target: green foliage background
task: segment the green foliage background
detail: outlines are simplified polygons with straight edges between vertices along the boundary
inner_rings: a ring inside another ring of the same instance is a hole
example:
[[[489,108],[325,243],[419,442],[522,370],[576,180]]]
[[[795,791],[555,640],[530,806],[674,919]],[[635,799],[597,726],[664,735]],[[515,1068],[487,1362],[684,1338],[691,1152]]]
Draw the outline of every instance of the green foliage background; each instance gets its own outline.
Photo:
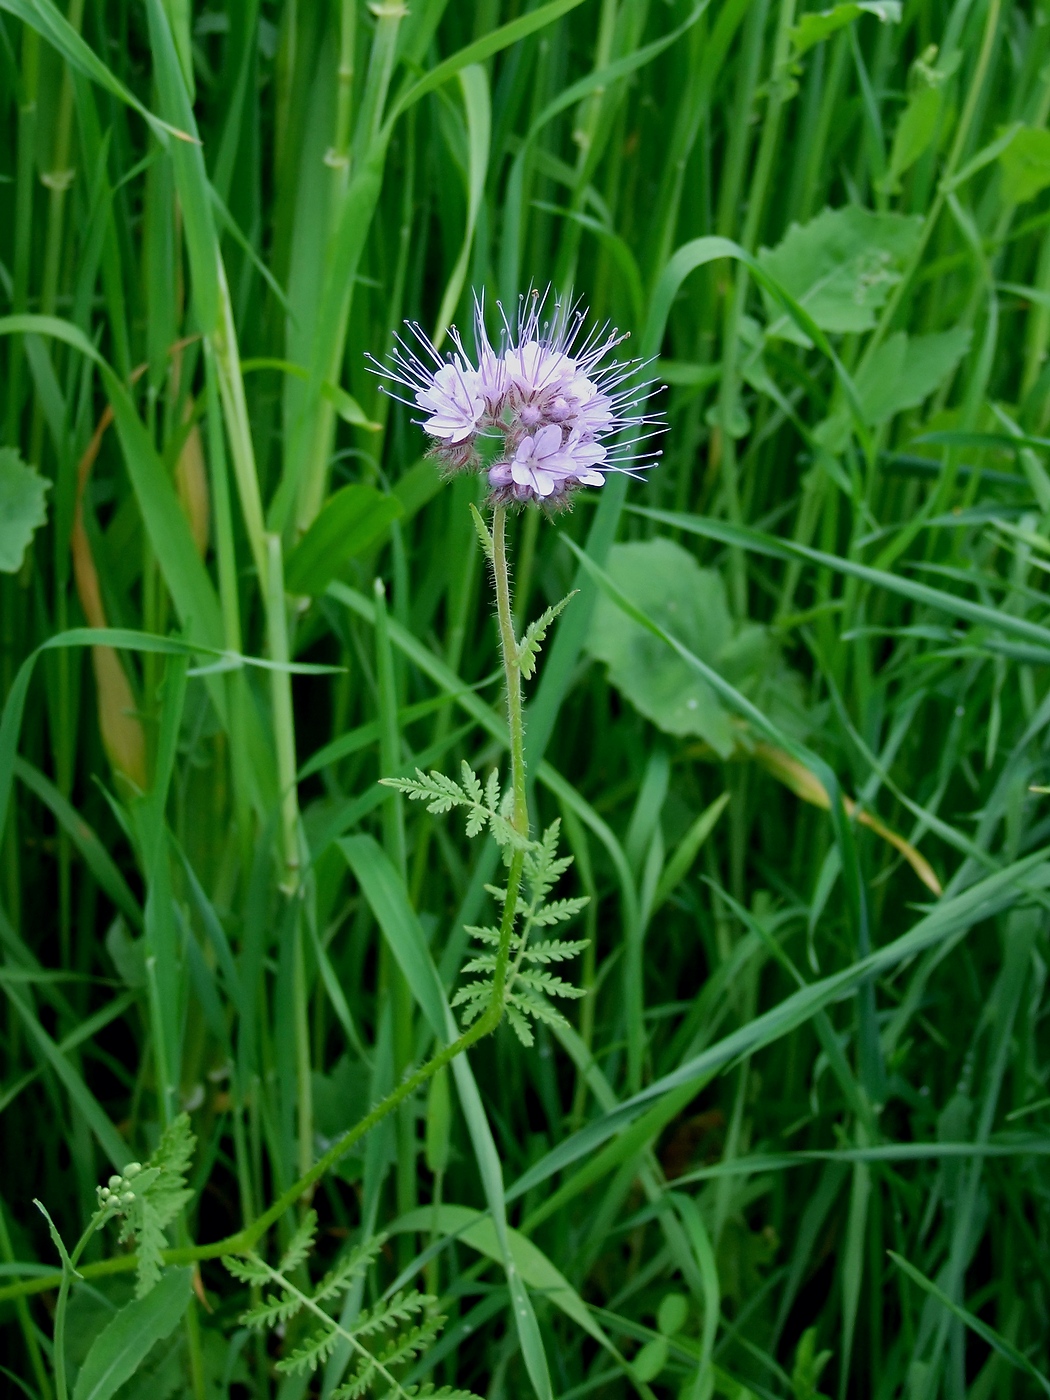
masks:
[[[491,920],[496,851],[375,781],[422,768],[505,767],[506,740],[487,578],[469,512],[480,482],[439,483],[410,412],[380,395],[367,365],[407,316],[440,338],[481,288],[510,307],[528,286],[574,288],[667,382],[662,463],[641,483],[616,479],[555,520],[518,516],[513,541],[519,628],[576,585],[529,686],[529,761],[536,821],[559,818],[575,863],[556,893],[592,897],[571,935],[592,940],[568,974],[586,994],[527,1051],[506,1026],[363,1141],[315,1190],[319,1266],[294,1259],[301,1285],[381,1229],[391,1236],[346,1303],[356,1309],[413,1280],[437,1298],[448,1328],[403,1384],[457,1384],[491,1396],[1023,1397],[1050,1391],[1050,1043],[1047,1026],[1050,445],[1050,14],[1040,0],[879,0],[805,14],[797,0],[381,0],[0,0],[0,695],[0,1038],[0,1321],[9,1393],[52,1395],[56,1254],[36,1196],[69,1241],[96,1209],[96,1189],[188,1110],[198,1142],[161,1283],[138,1300],[115,1231],[87,1248],[62,1343],[76,1396],[330,1394],[349,1361],[338,1347],[313,1377],[276,1369],[301,1337],[250,1338],[239,1322],[251,1289],[194,1252],[246,1227],[434,1045],[475,925]],[[125,1359],[108,1390],[87,1350],[102,1332]],[[286,1212],[273,1249],[289,1247],[298,1213]]]

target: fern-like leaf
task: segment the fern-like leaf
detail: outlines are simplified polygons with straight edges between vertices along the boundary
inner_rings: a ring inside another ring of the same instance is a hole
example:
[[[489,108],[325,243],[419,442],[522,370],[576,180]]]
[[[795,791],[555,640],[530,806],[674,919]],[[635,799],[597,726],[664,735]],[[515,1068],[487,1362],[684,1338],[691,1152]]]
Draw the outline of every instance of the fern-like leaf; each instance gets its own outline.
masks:
[[[241,1323],[253,1330],[276,1327],[285,1323],[298,1313],[302,1306],[302,1299],[293,1293],[286,1293],[281,1296],[274,1294],[267,1295],[263,1302],[243,1313],[240,1318]]]
[[[126,1234],[134,1238],[138,1256],[136,1290],[136,1298],[143,1298],[160,1279],[163,1268],[163,1252],[167,1245],[167,1238],[159,1215],[147,1196],[131,1208]]]
[[[228,1272],[240,1281],[250,1285],[261,1285],[270,1281],[271,1275],[267,1266],[256,1255],[248,1255],[245,1259],[227,1255],[221,1257],[221,1262]]]
[[[463,1017],[465,1024],[470,1024],[487,1006],[491,993],[491,988],[488,983],[480,982],[474,982],[462,987],[454,996],[451,1003],[452,1007],[466,1005],[467,1009]]]
[[[530,916],[530,922],[533,927],[545,927],[569,920],[582,910],[589,902],[589,896],[566,898],[542,905],[537,911]]]
[[[503,887],[485,884],[484,888],[498,904],[505,906],[508,892]],[[516,917],[527,912],[529,905],[519,894],[516,904],[515,913]]]
[[[382,778],[380,782],[405,794],[413,801],[426,801],[430,813],[439,814],[449,811],[452,807],[468,800],[455,782],[434,769],[428,775],[417,767],[415,778]]]
[[[351,1328],[352,1335],[358,1338],[371,1335],[384,1330],[390,1331],[401,1323],[408,1322],[415,1315],[433,1305],[436,1300],[433,1296],[421,1294],[413,1290],[407,1293],[400,1291],[385,1301],[381,1301],[370,1311],[362,1312]]]
[[[332,1392],[331,1400],[357,1400],[366,1393],[375,1380],[379,1373],[375,1362],[370,1356],[360,1360],[350,1379]]]
[[[494,972],[497,956],[491,953],[485,953],[476,957],[463,966],[462,970],[464,974],[475,972]]]
[[[313,1372],[328,1360],[340,1339],[338,1331],[333,1328],[323,1328],[313,1334],[290,1354],[277,1362],[275,1370],[285,1374],[301,1374],[307,1371]]]
[[[484,806],[484,796],[481,784],[476,774],[464,759],[461,763],[462,788],[469,800],[480,806]]]
[[[570,999],[580,998],[586,994],[583,990],[549,973],[542,971],[523,970],[518,972],[515,985],[527,987],[548,996],[557,996]]]
[[[242,1315],[241,1321],[253,1331],[281,1327],[301,1311],[310,1314],[313,1326],[290,1353],[275,1363],[278,1374],[303,1377],[324,1365],[342,1342],[350,1345],[357,1357],[353,1374],[332,1392],[333,1400],[357,1400],[381,1381],[386,1395],[404,1400],[410,1395],[443,1400],[477,1400],[467,1393],[446,1388],[439,1392],[431,1385],[403,1390],[389,1368],[399,1368],[422,1354],[434,1341],[447,1319],[430,1311],[437,1299],[414,1290],[399,1292],[361,1311],[349,1322],[331,1316],[328,1309],[374,1261],[385,1241],[385,1236],[371,1237],[352,1248],[311,1291],[290,1281],[285,1274],[303,1269],[316,1234],[316,1217],[311,1210],[297,1229],[277,1268],[271,1267],[256,1253],[243,1258],[228,1256],[222,1260],[234,1277],[255,1287],[265,1283],[275,1285],[258,1304]]]
[[[531,1048],[534,1044],[534,1037],[527,1018],[518,1008],[512,994],[505,1008],[508,1021],[524,1048]]]
[[[491,811],[499,811],[501,796],[498,770],[494,767],[490,772],[486,782],[484,804]]]
[[[543,964],[562,961],[575,957],[588,946],[590,940],[562,941],[554,939],[531,945],[522,953],[523,962]]]
[[[306,1259],[312,1251],[316,1235],[317,1213],[311,1209],[306,1213],[294,1234],[278,1266],[278,1272],[285,1276],[293,1273]]]
[[[465,926],[465,932],[480,942],[494,946],[498,946],[500,939],[500,931],[497,927],[491,926],[480,927],[476,926]]]
[[[494,543],[488,527],[476,505],[471,501],[470,508],[474,525],[485,556],[491,561],[494,556]]]
[[[542,644],[551,625],[579,590],[573,590],[556,604],[546,609],[541,616],[529,625],[518,647],[518,661],[522,675],[526,679],[531,679],[535,672]]]
[[[192,1192],[185,1188],[185,1180],[188,1173],[196,1143],[188,1114],[182,1113],[166,1128],[147,1166],[159,1170],[158,1178],[148,1190],[148,1195],[163,1228],[172,1222],[192,1196]]]
[[[428,774],[417,768],[415,778],[383,778],[380,782],[405,794],[412,800],[425,802],[431,814],[442,814],[457,806],[468,808],[467,835],[476,836],[487,825],[497,844],[530,851],[532,843],[515,829],[504,810],[505,800],[499,801],[498,776],[491,775],[483,789],[472,769],[463,762],[464,787],[435,769]]]
[[[354,1247],[347,1256],[325,1275],[313,1295],[313,1302],[321,1303],[339,1295],[347,1289],[356,1278],[368,1270],[386,1242],[387,1235],[378,1235]]]
[[[554,1007],[527,988],[523,987],[511,994],[511,1000],[520,1012],[548,1025],[556,1026],[566,1024],[565,1017]]]
[[[389,1342],[387,1346],[376,1357],[377,1362],[387,1367],[398,1365],[417,1356],[432,1344],[446,1320],[445,1316],[435,1315],[408,1329]]]

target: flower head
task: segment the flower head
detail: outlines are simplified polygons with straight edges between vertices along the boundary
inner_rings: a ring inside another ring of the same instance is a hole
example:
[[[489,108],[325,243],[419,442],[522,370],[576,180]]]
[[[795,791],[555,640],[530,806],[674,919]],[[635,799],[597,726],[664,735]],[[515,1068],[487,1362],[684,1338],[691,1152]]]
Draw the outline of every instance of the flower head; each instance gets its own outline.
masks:
[[[586,316],[579,303],[554,300],[548,311],[548,294],[522,297],[514,325],[497,302],[503,330],[499,351],[493,349],[485,325],[483,300],[475,298],[474,357],[468,356],[457,330],[449,331],[455,350],[443,358],[416,322],[405,323],[418,348],[399,335],[390,366],[373,362],[379,373],[413,395],[400,400],[426,414],[419,422],[432,441],[431,452],[447,470],[484,469],[481,450],[485,442],[502,439],[502,449],[487,473],[495,501],[562,506],[579,486],[602,486],[610,472],[634,473],[650,464],[658,453],[637,451],[643,427],[659,425],[659,418],[643,413],[652,382],[639,380],[642,361],[620,362],[610,356],[626,337],[609,326],[586,328]]]

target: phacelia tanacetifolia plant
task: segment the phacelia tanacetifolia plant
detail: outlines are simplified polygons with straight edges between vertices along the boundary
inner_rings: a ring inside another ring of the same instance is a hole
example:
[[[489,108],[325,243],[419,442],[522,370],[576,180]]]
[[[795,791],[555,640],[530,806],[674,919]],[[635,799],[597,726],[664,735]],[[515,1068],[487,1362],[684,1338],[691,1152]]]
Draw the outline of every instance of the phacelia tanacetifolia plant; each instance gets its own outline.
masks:
[[[381,780],[437,813],[463,808],[469,837],[489,832],[504,853],[505,881],[487,887],[500,913],[492,925],[468,929],[477,944],[463,971],[469,977],[450,1003],[460,1010],[460,1024],[424,1063],[409,1068],[395,1088],[345,1133],[263,1212],[237,1233],[216,1243],[169,1249],[164,1231],[190,1195],[185,1179],[194,1146],[186,1114],[177,1120],[144,1167],[133,1162],[99,1191],[99,1208],[71,1255],[51,1226],[64,1266],[54,1334],[62,1350],[67,1303],[78,1260],[94,1232],[115,1218],[138,1247],[139,1297],[152,1293],[166,1267],[221,1256],[230,1274],[252,1292],[241,1322],[254,1331],[282,1333],[295,1320],[293,1334],[275,1365],[279,1375],[309,1377],[342,1349],[345,1376],[328,1391],[333,1400],[360,1400],[370,1391],[386,1400],[475,1400],[466,1390],[415,1384],[410,1375],[445,1323],[431,1295],[398,1286],[365,1308],[358,1286],[381,1252],[385,1236],[367,1232],[316,1282],[309,1271],[318,1218],[304,1207],[315,1184],[360,1140],[450,1063],[507,1019],[524,1045],[533,1044],[532,1023],[563,1020],[552,1001],[583,995],[573,984],[550,969],[574,959],[587,944],[557,934],[588,902],[582,897],[552,897],[572,858],[558,855],[558,820],[534,839],[527,806],[522,681],[533,677],[546,633],[573,594],[547,609],[518,637],[514,629],[505,522],[510,508],[564,508],[579,488],[603,486],[611,473],[637,474],[656,457],[643,446],[659,421],[645,412],[648,390],[639,361],[619,362],[611,354],[625,338],[607,326],[589,329],[579,303],[565,303],[532,293],[522,299],[514,327],[499,307],[504,334],[498,354],[485,331],[483,300],[475,298],[475,358],[470,359],[456,330],[450,332],[454,350],[444,358],[417,324],[407,323],[420,352],[399,336],[390,366],[372,362],[388,380],[410,391],[433,455],[446,473],[473,470],[487,475],[490,522],[472,504],[475,526],[492,569],[506,695],[510,773],[507,786],[494,769],[483,781],[465,761],[457,780],[437,771]],[[274,1263],[266,1240],[272,1228],[298,1210],[299,1227]],[[56,1366],[58,1400],[67,1400],[64,1366]]]

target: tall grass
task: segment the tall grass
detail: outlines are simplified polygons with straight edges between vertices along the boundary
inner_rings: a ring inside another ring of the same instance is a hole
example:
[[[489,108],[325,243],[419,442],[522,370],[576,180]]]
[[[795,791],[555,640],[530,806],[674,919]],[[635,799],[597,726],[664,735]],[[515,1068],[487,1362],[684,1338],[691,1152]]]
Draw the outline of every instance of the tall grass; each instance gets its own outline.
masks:
[[[215,1259],[435,1046],[430,965],[450,993],[468,956],[466,928],[490,918],[497,853],[376,782],[382,775],[507,764],[496,629],[470,510],[481,484],[439,481],[411,412],[379,394],[368,368],[406,316],[441,338],[482,288],[511,307],[529,286],[571,288],[622,329],[668,384],[663,459],[643,484],[614,480],[550,522],[528,512],[511,521],[518,629],[575,585],[527,698],[533,824],[560,820],[575,862],[563,892],[590,895],[572,1027],[543,1028],[527,1051],[505,1026],[382,1123],[312,1187],[323,1264],[380,1230],[390,1236],[351,1304],[421,1278],[450,1322],[406,1383],[456,1384],[486,1395],[1017,1397],[1050,1391],[1050,1042],[1047,1037],[1050,438],[1050,27],[1045,7],[1000,0],[910,0],[806,14],[794,0],[412,0],[214,0],[0,0],[0,257],[3,423],[0,613],[1,1272],[5,1388],[50,1398],[63,1362],[73,1395],[92,1342],[130,1298],[132,1259],[110,1233],[90,1239],[54,1346],[60,1261],[36,1197],[67,1241],[79,1237],[108,1174],[147,1156],[184,1109],[197,1136],[189,1204],[169,1232],[170,1286],[193,1296],[119,1394],[328,1395],[345,1375],[341,1349],[310,1379],[275,1372],[299,1334],[260,1340],[238,1322],[250,1294]],[[283,1249],[308,1203],[293,1192],[272,1233]]]

